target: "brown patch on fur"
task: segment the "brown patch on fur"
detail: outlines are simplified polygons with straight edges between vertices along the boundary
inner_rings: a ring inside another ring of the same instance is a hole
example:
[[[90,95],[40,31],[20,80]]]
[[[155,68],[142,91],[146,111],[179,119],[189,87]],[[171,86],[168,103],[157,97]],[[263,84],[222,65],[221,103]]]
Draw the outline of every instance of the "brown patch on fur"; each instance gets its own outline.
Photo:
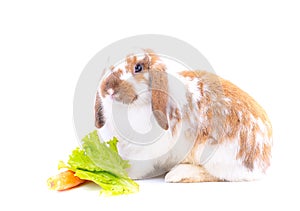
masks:
[[[150,67],[149,67],[150,69],[152,65],[155,65],[159,60],[160,62],[160,58],[159,57],[153,50],[149,49],[144,49],[145,53],[150,57]]]
[[[139,60],[137,58],[135,55],[131,55],[127,56],[126,61],[126,71],[131,72],[135,78],[139,82],[145,79],[142,73],[149,72],[149,81],[151,92],[151,96],[152,110],[155,118],[158,123],[162,128],[166,130],[169,128],[167,115],[168,93],[168,86],[167,75],[165,71],[165,64],[155,64],[160,59],[154,52],[149,49],[146,49],[144,58]],[[143,66],[143,70],[140,72],[135,74],[135,68],[136,64],[140,64]]]
[[[151,98],[152,110],[155,118],[158,123],[162,128],[166,130],[169,128],[167,114],[167,106],[169,98],[168,95],[168,84],[167,75],[165,71],[166,68],[164,64],[161,63],[157,64],[155,63],[160,59],[153,51],[149,49],[145,49],[145,55],[143,59],[137,60],[137,56],[128,56],[126,59],[126,70],[131,72],[134,76],[136,80],[140,82],[143,80],[147,81],[141,73],[149,72],[149,83],[151,91]],[[143,69],[140,73],[134,74],[134,69],[136,64],[140,64],[143,65]]]
[[[127,104],[133,103],[132,102],[137,99],[137,95],[133,86],[133,85],[126,81],[120,79],[121,76],[123,72],[121,69],[117,69],[119,70],[115,71],[111,74],[102,82],[101,87],[101,96],[104,97],[112,93],[108,93],[109,88],[113,91],[113,95],[114,99],[118,101]]]
[[[116,77],[120,78],[123,73],[123,70],[122,69],[118,69],[118,70],[113,72],[113,73]]]
[[[178,125],[182,118],[181,114],[178,108],[171,108],[169,112],[169,116],[170,124],[171,124],[170,126],[172,131],[172,135],[174,135],[177,131],[177,129]]]
[[[199,165],[198,160],[200,159],[196,157],[198,149],[198,146],[207,142],[207,140],[209,140],[211,132],[211,127],[209,126],[204,126],[199,128],[197,136],[195,140],[194,145],[190,152],[186,158],[183,163],[190,163],[195,165]]]
[[[203,85],[204,87],[203,82],[199,81],[199,87],[201,96],[204,96],[204,90]]]
[[[239,158],[243,157],[245,151],[247,151],[247,144],[246,146],[247,140],[247,130],[248,129],[245,128],[241,129],[239,136],[239,139],[240,149],[237,155],[237,158]]]
[[[239,144],[240,148],[237,155],[237,159],[242,159],[244,164],[249,170],[253,170],[255,161],[259,161],[265,163],[270,163],[270,154],[271,148],[260,147],[256,140],[256,135],[263,132],[259,129],[259,125],[251,120],[250,115],[252,115],[256,120],[260,119],[264,124],[267,130],[267,138],[271,139],[272,135],[272,129],[270,121],[266,113],[262,107],[249,95],[228,81],[221,79],[222,84],[224,93],[225,96],[231,99],[231,105],[230,116],[227,116],[225,121],[226,125],[231,125],[231,131],[227,135],[228,139],[232,139],[237,136],[239,129],[240,131],[240,137]],[[237,112],[241,112],[242,116],[241,118],[238,117]],[[266,168],[270,165],[268,164]]]
[[[238,133],[239,128],[240,120],[237,113],[234,109],[231,108],[229,111],[229,115],[226,116],[225,119],[226,124],[231,125],[238,125],[237,127],[231,127],[230,130],[227,131],[227,136],[228,138],[233,140],[236,136]]]
[[[149,71],[150,84],[151,88],[151,97],[152,109],[154,116],[158,123],[162,128],[166,130],[169,128],[167,116],[167,112],[168,96],[168,91],[167,74],[164,72],[157,69],[153,69]]]
[[[249,152],[246,156],[243,161],[244,166],[248,168],[248,169],[252,171],[254,168],[254,161],[260,156],[259,147],[257,146],[252,148],[251,152]]]
[[[199,71],[191,71],[185,70],[187,71],[182,71],[178,74],[186,78],[188,78],[193,79],[198,77],[199,75],[199,73],[196,73]]]
[[[130,104],[138,98],[138,97],[132,84],[127,82],[128,81],[122,81],[120,84],[120,85],[116,91],[115,89],[114,99],[121,102],[125,104]]]
[[[197,103],[202,122],[199,126],[198,135],[193,148],[189,156],[189,160],[198,159],[194,157],[199,145],[205,143],[212,138],[218,143],[221,143],[225,141],[235,141],[239,136],[239,150],[236,158],[241,159],[243,163],[249,170],[253,170],[255,161],[265,168],[269,167],[271,152],[271,145],[264,143],[261,147],[256,139],[256,135],[262,132],[257,122],[254,122],[251,118],[251,114],[255,120],[260,119],[265,126],[268,134],[261,134],[266,136],[267,139],[271,139],[272,135],[272,127],[266,113],[260,105],[249,95],[230,82],[221,78],[214,74],[203,71],[184,71],[178,74],[184,77],[189,78],[193,81],[194,77],[199,79],[198,85],[201,96],[201,101]],[[217,137],[210,137],[214,130],[213,134],[217,134]],[[191,101],[192,96],[187,95]],[[189,104],[190,111],[194,111],[193,110]]]
[[[213,118],[213,110],[210,108],[208,109],[206,115],[207,113],[207,119],[210,120]]]
[[[150,60],[148,55],[146,54],[144,58],[139,60],[138,61],[137,56],[133,55],[128,55],[126,58],[126,63],[125,68],[127,72],[131,72],[134,76],[135,72],[135,67],[138,63],[139,64],[143,66],[143,70],[136,75],[139,75],[144,72],[147,72],[150,68]]]
[[[264,170],[270,165],[271,150],[271,146],[270,145],[265,143],[261,146],[257,143],[255,134],[262,133],[260,129],[257,124],[254,124],[250,132],[247,133],[248,137],[246,138],[241,138],[239,143],[240,147],[240,149],[237,155],[237,158],[241,158],[243,161],[243,163],[248,169],[253,170],[254,166],[254,162],[257,161],[263,165],[259,166]],[[247,131],[243,133],[246,135]]]
[[[145,55],[143,59],[138,60],[136,55],[128,55],[126,58],[126,67],[125,65],[126,70],[132,72],[130,73],[134,74],[134,68],[136,64],[140,64],[142,65],[144,69],[142,72],[146,72],[150,70],[151,69],[155,69],[163,71],[167,68],[166,67],[165,65],[161,63],[156,63],[161,60],[160,59],[158,55],[153,51],[150,49],[144,49]]]
[[[216,143],[222,143],[225,141],[235,141],[239,136],[239,148],[237,154],[236,159],[241,159],[243,163],[249,170],[253,170],[255,162],[260,163],[267,168],[270,162],[271,145],[263,143],[263,147],[257,143],[256,136],[260,131],[259,125],[251,119],[251,114],[255,120],[260,119],[265,126],[267,131],[267,136],[270,140],[272,136],[272,127],[266,113],[260,105],[249,95],[230,82],[221,78],[214,74],[203,71],[182,71],[179,75],[192,80],[195,78],[199,78],[198,86],[201,97],[201,101],[197,103],[196,109],[192,101],[192,94],[187,92],[188,107],[188,111],[182,115],[191,122],[196,121],[189,115],[198,108],[202,121],[198,129],[198,135],[196,139],[194,147],[191,152],[191,157],[195,156],[198,145],[206,143],[210,139],[216,140]],[[139,62],[144,66],[144,71],[149,70],[150,83],[153,89],[152,94],[152,106],[154,113],[156,119],[162,128],[167,128],[166,112],[167,96],[167,77],[161,73],[165,72],[166,67],[162,64],[157,64],[159,58],[152,50],[145,49],[146,56],[142,60],[138,61],[135,56],[128,57],[126,68],[134,74],[134,66]],[[143,80],[143,76],[137,76],[137,80]],[[213,133],[216,137],[211,137]]]
[[[261,165],[263,166],[261,166],[264,170],[265,173],[266,169],[270,166],[270,159],[272,146],[269,144],[263,144],[261,159],[262,161]]]
[[[144,74],[136,74],[135,73],[134,78],[138,83],[144,82],[148,82],[149,81],[145,78]]]
[[[134,67],[137,61],[137,57],[132,55],[128,55],[126,58],[126,63],[125,68],[127,72],[132,72],[130,73],[134,74]]]
[[[150,59],[148,55],[144,55],[146,56],[141,60],[137,63],[139,63],[143,65],[144,69],[145,70],[149,70],[151,65],[150,63]]]
[[[268,120],[268,116],[266,122],[262,122],[265,124],[267,131],[267,135],[269,139],[272,139],[273,135],[272,125],[269,119]]]
[[[115,91],[119,89],[119,86],[121,82],[120,75],[120,74],[121,73],[115,72],[111,74],[101,83],[101,96],[104,97],[108,94],[108,90],[111,89]]]
[[[100,97],[99,96],[99,92],[97,91],[96,95],[96,99],[94,107],[95,117],[95,126],[98,128],[102,128],[105,123],[105,121],[103,113],[103,108]]]
[[[248,112],[253,115],[256,119],[259,118],[264,122],[269,122],[269,120],[266,113],[262,107],[248,94],[230,82],[226,80],[220,78],[220,81],[222,85],[224,94],[227,97],[232,100],[232,107],[236,109],[234,110],[240,111],[244,111]]]
[[[247,131],[245,129],[240,132],[240,142],[239,140],[240,149],[237,155],[237,158],[242,158],[243,162],[243,163],[249,170],[253,170],[254,166],[254,162],[258,157],[259,159],[260,153],[259,147],[256,143],[255,136],[254,134],[256,134],[256,129],[253,128],[250,133]]]
[[[192,100],[192,93],[188,92],[187,91],[186,96],[188,103],[188,109],[192,111],[194,108],[193,109],[194,106]],[[189,118],[189,115],[186,117]]]

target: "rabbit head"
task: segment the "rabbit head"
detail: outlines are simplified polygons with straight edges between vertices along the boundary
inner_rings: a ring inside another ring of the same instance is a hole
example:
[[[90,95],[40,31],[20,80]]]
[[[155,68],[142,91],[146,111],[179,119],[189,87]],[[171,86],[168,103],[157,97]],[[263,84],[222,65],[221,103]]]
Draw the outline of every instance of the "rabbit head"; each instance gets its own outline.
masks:
[[[130,105],[131,104],[151,104],[153,114],[159,126],[165,130],[169,128],[167,115],[168,93],[168,82],[165,64],[161,63],[159,57],[152,51],[147,49],[142,56],[138,55],[127,55],[124,68],[117,68],[111,67],[109,75],[103,79],[100,85],[100,88],[97,92],[95,106],[95,125],[97,128],[101,128],[105,122],[104,106],[102,101],[108,98],[116,102]]]

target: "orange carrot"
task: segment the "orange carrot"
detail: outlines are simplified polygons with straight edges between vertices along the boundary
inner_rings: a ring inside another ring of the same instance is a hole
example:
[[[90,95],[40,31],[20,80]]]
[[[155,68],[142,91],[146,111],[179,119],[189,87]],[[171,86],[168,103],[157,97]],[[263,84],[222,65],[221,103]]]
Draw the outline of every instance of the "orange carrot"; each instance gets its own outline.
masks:
[[[81,180],[79,177],[75,176],[73,171],[68,170],[63,172],[55,176],[51,177],[47,180],[47,182],[49,189],[54,190],[60,191],[69,189],[77,186],[85,182],[85,180]]]

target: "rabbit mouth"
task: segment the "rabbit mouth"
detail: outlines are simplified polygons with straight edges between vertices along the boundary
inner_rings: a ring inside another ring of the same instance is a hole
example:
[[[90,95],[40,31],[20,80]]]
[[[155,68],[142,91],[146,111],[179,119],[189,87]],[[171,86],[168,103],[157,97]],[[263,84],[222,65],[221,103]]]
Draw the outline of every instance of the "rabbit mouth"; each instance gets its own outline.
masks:
[[[116,92],[111,95],[110,95],[112,100],[115,101],[125,104],[131,104],[133,103],[138,99],[138,95],[134,94],[128,94],[130,93],[124,94],[123,94],[119,92]]]

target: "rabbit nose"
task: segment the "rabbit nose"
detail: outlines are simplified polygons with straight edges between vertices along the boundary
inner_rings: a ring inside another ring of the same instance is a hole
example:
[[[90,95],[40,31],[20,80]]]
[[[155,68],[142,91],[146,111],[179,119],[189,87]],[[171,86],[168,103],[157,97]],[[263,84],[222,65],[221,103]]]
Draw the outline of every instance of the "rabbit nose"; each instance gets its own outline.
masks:
[[[108,94],[112,96],[114,94],[114,90],[110,88],[110,89],[107,90]]]

